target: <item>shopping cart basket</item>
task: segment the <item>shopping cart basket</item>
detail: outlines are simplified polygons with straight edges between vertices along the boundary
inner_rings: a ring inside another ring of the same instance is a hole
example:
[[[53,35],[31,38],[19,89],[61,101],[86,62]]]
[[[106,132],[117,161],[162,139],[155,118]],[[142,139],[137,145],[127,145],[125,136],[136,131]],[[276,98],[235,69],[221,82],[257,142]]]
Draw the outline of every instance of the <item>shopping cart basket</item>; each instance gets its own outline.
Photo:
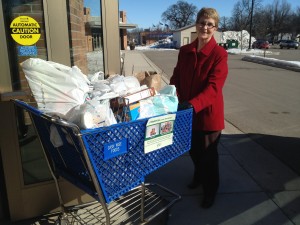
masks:
[[[100,207],[103,215],[100,219],[96,217],[97,224],[125,224],[128,219],[123,219],[124,215],[113,217],[113,215],[119,214],[120,209],[115,206],[122,203],[122,209],[129,205],[130,214],[138,214],[132,212],[136,210],[135,204],[139,205],[139,213],[138,219],[140,224],[145,224],[167,209],[181,197],[172,191],[157,184],[144,184],[145,176],[161,167],[167,163],[181,155],[190,149],[192,118],[192,109],[185,110],[177,112],[173,132],[173,144],[169,145],[146,154],[144,152],[145,129],[148,119],[143,119],[130,122],[126,122],[106,127],[93,129],[81,130],[74,124],[68,122],[56,116],[52,116],[44,113],[24,102],[17,100],[13,100],[16,106],[25,109],[29,114],[40,140],[51,172],[55,182],[63,213],[60,221],[65,217],[67,211],[64,205],[60,192],[57,178],[61,176],[93,197],[100,203]],[[154,185],[174,197],[172,201],[163,204],[163,207],[155,211],[159,204],[154,199],[163,199],[150,189]],[[122,145],[126,151],[116,155],[105,156],[105,150],[111,146]],[[75,220],[80,224],[89,224],[80,217]]]

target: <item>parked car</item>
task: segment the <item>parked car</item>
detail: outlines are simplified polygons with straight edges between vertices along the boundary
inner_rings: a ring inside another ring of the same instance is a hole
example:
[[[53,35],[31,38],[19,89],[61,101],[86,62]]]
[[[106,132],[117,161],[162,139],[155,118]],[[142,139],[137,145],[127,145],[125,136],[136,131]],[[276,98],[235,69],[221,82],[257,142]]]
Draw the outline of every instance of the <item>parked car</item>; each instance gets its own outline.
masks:
[[[282,50],[284,47],[288,49],[293,48],[298,49],[299,45],[299,42],[292,40],[282,40],[279,45]]]
[[[280,42],[284,41],[281,39],[277,40],[273,43],[275,44],[278,44],[279,46]]]
[[[269,49],[270,47],[270,45],[268,41],[264,40],[258,40],[254,42],[253,42],[252,46],[253,50],[254,48],[263,49]]]

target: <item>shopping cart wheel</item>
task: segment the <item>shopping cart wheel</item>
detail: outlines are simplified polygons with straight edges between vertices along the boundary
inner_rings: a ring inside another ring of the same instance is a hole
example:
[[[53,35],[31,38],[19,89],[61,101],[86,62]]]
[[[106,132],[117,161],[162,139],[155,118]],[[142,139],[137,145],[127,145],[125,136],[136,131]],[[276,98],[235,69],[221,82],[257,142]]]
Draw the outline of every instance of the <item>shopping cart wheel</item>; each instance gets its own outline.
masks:
[[[68,219],[66,215],[63,215],[61,216],[55,221],[55,225],[70,225],[70,221],[69,223]]]
[[[56,225],[70,225],[69,221],[66,219],[60,219],[56,221],[55,224]]]

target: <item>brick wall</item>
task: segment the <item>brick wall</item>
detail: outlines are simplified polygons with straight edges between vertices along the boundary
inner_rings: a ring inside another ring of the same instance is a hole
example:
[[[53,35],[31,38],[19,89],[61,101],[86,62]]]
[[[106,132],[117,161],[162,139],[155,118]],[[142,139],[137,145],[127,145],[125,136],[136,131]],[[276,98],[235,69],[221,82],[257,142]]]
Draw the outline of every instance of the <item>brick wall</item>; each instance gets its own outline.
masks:
[[[93,50],[93,40],[91,30],[88,26],[85,26],[85,32],[87,48],[88,52],[94,51]],[[91,8],[84,8],[84,23],[86,23],[90,21],[91,20],[90,9]]]
[[[121,50],[126,50],[127,48],[128,38],[127,34],[127,30],[125,29],[123,29],[121,33],[122,37],[121,35],[121,42],[122,40],[121,47],[122,45],[124,49]],[[120,11],[120,20],[122,21],[119,21],[125,24],[127,23],[127,16],[125,11]]]
[[[83,0],[69,0],[68,11],[68,18],[70,41],[71,61],[72,65],[77,65],[85,75],[88,71],[87,66],[87,61],[86,52],[87,54],[89,48],[88,47],[87,38],[85,34],[85,21],[86,19]]]

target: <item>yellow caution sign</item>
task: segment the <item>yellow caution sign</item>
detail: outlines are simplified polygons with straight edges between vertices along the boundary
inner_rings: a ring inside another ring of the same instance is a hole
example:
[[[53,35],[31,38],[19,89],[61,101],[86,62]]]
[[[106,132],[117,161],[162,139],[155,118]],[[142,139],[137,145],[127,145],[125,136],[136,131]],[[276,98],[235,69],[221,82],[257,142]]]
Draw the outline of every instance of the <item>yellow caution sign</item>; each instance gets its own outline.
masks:
[[[37,21],[34,19],[28,16],[20,16],[16,18],[15,18],[10,25],[12,39],[13,38],[18,44],[26,46],[34,45],[40,38],[41,34],[40,27]]]

